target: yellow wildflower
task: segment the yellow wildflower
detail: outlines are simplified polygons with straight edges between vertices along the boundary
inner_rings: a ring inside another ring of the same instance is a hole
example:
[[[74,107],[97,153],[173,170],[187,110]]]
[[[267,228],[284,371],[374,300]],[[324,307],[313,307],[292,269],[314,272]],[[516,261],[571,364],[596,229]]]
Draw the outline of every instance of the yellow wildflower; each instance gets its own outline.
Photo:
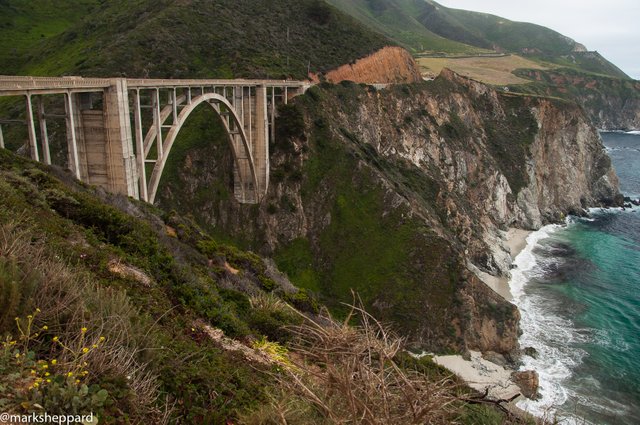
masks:
[[[54,336],[53,338],[53,342],[57,342],[59,339],[59,337],[58,336]]]
[[[56,365],[57,364],[57,360],[55,359],[54,358],[51,362],[52,365]]]
[[[36,381],[33,385],[33,387],[38,388],[39,387],[39,383],[37,382]]]
[[[105,340],[105,338],[106,337],[102,336],[99,338],[100,342],[106,341]]]
[[[73,372],[68,372],[67,375],[67,377],[72,377],[73,376]]]
[[[51,375],[50,374],[49,372],[48,372],[46,372],[44,376],[46,377]]]
[[[87,332],[87,328],[86,327],[82,327],[84,328],[81,328],[81,331],[83,334]]]
[[[34,374],[35,376],[36,372],[35,370],[31,370],[30,372],[33,376]]]
[[[89,348],[85,347],[84,347],[82,350],[82,352],[86,354],[87,352],[88,354]]]
[[[76,379],[75,382],[75,384],[79,384],[80,382],[80,380]]]
[[[51,379],[47,379],[46,381],[47,383],[51,383]]]
[[[46,325],[41,328],[44,330],[48,330],[48,325],[47,327]]]

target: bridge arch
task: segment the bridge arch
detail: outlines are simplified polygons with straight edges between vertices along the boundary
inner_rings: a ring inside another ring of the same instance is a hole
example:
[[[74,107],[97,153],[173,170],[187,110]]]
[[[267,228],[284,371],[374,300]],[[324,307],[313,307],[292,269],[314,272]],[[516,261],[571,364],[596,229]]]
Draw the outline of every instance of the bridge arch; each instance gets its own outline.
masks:
[[[232,104],[222,95],[215,93],[205,93],[192,99],[179,113],[177,119],[172,125],[166,137],[162,143],[163,154],[155,163],[148,185],[148,202],[153,203],[155,198],[168,156],[179,132],[191,113],[202,103],[209,104],[221,118],[230,141],[234,163],[235,196],[241,202],[257,202],[260,197],[258,190],[258,178],[251,148],[240,118]],[[145,141],[145,157],[149,153],[151,142],[155,137],[155,128],[147,134]],[[162,121],[164,121],[169,114],[166,114]]]

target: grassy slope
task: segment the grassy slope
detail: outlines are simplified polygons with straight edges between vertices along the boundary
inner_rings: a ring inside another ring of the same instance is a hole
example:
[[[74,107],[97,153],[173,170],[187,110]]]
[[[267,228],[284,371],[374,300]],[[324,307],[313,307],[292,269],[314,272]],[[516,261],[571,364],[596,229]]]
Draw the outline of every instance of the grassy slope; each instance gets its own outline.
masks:
[[[83,19],[82,8],[74,15],[61,14],[55,19],[67,19],[53,36],[23,44],[27,54],[4,56],[0,64],[0,72],[16,72],[38,75],[56,75],[70,73],[85,75],[115,75],[163,77],[231,77],[236,76],[281,78],[285,76],[305,77],[308,65],[311,71],[326,70],[354,60],[390,43],[386,38],[360,25],[353,19],[339,12],[320,0],[278,1],[220,0],[213,1],[197,0],[186,2],[140,0],[135,2],[118,0],[102,3]],[[12,29],[3,27],[0,31],[1,38],[10,37]],[[37,21],[30,9],[25,9],[24,18]]]
[[[435,32],[458,41],[467,42],[473,45],[487,46],[488,45],[497,46],[502,50],[509,52],[526,53],[531,57],[588,72],[602,74],[622,78],[629,78],[624,72],[598,54],[587,52],[574,52],[575,41],[557,32],[542,26],[529,23],[512,21],[493,15],[469,11],[445,8],[438,4],[438,10],[433,12],[425,22],[443,22],[441,30]],[[483,41],[478,43],[466,39],[469,35]],[[467,31],[458,31],[462,27]]]
[[[428,57],[418,58],[417,61],[422,68],[424,72],[433,77],[437,76],[443,68],[448,68],[459,74],[484,83],[492,85],[526,84],[529,80],[516,76],[513,72],[518,69],[526,68],[533,69],[548,69],[538,63],[517,55],[510,55],[501,57],[466,57],[462,58],[442,57]]]
[[[99,4],[99,0],[62,0],[58,1],[44,0],[13,0],[0,2],[0,52],[1,72],[5,74],[15,74],[19,72],[20,66],[36,47],[48,39],[60,35],[90,13]]]
[[[13,317],[33,324],[28,343],[18,339],[16,345],[4,346],[0,351],[0,404],[14,413],[36,411],[35,402],[51,414],[85,414],[90,411],[97,415],[101,423],[258,423],[273,423],[287,415],[307,423],[325,423],[311,403],[283,391],[276,377],[280,369],[251,364],[239,354],[222,349],[210,340],[196,320],[223,327],[227,334],[245,340],[262,335],[286,343],[289,334],[280,327],[298,320],[282,310],[252,306],[244,293],[222,287],[221,281],[233,277],[220,266],[225,260],[240,271],[233,283],[241,287],[252,281],[265,288],[264,264],[256,256],[216,242],[174,213],[163,216],[176,230],[175,236],[153,207],[116,197],[100,195],[63,173],[0,150],[0,193],[4,201],[0,213],[0,334],[18,336]],[[495,409],[457,402],[448,409],[450,418],[462,424],[502,424],[507,419],[522,423],[520,419],[504,416]],[[420,372],[435,382],[450,378],[447,371],[435,365],[428,356],[418,361],[403,353],[393,360],[404,369]],[[150,278],[150,283],[112,271],[113,264],[134,266]],[[64,355],[100,335],[107,337],[81,358]],[[78,361],[87,361],[81,366],[89,375],[66,378],[68,368]],[[459,383],[450,387],[451,396],[465,397],[471,391]],[[34,389],[32,367],[39,375],[52,380]],[[289,299],[294,305],[311,308],[303,296]],[[286,414],[270,402],[286,404]],[[26,354],[25,360],[15,360],[14,352]]]
[[[328,0],[328,2],[367,25],[399,43],[410,50],[417,52],[433,52],[464,53],[468,54],[480,52],[484,50],[437,35],[420,23],[416,17],[419,16],[422,0],[392,1],[379,0],[375,1],[365,0]]]
[[[221,423],[245,409],[255,407],[266,400],[266,390],[275,383],[269,376],[249,364],[240,356],[220,350],[193,322],[198,319],[219,327],[232,336],[269,335],[277,340],[281,319],[252,308],[245,294],[218,286],[227,273],[217,265],[226,260],[260,287],[270,280],[263,275],[264,267],[258,257],[214,242],[196,228],[174,215],[165,217],[178,231],[178,237],[168,237],[163,221],[152,207],[115,198],[107,198],[122,208],[135,213],[138,219],[106,203],[91,190],[80,186],[70,189],[49,174],[47,168],[0,150],[0,193],[4,201],[0,211],[1,241],[6,243],[6,229],[16,224],[22,233],[19,242],[43,247],[42,257],[51,258],[56,265],[50,268],[66,270],[65,274],[57,273],[52,280],[38,278],[33,286],[20,288],[17,297],[9,295],[4,267],[12,256],[3,250],[0,260],[2,318],[9,317],[8,321],[0,320],[0,334],[15,333],[13,315],[23,317],[40,308],[50,331],[45,331],[30,345],[36,357],[60,356],[65,353],[50,348],[51,337],[58,335],[62,341],[72,340],[76,328],[88,325],[90,334],[102,323],[108,344],[116,340],[135,349],[132,366],[107,369],[98,361],[89,360],[91,388],[107,388],[109,395],[106,403],[98,407],[102,422],[121,421],[125,411],[131,420],[148,420],[147,414],[162,405],[165,395],[174,406],[173,418],[182,417],[189,422]],[[160,397],[149,406],[135,406],[135,397],[125,378],[135,364],[146,364],[145,370],[156,377]],[[136,267],[151,278],[151,285],[109,271],[114,261]],[[39,256],[30,256],[18,267],[27,267],[36,273],[47,273]],[[117,299],[119,311],[107,310],[112,298]],[[70,290],[78,295],[67,301],[60,294]],[[207,267],[207,257],[213,259],[214,266]],[[57,299],[58,305],[53,307],[48,299]],[[8,382],[2,382],[2,399]],[[61,305],[65,314],[54,313]],[[124,326],[125,336],[117,332]]]

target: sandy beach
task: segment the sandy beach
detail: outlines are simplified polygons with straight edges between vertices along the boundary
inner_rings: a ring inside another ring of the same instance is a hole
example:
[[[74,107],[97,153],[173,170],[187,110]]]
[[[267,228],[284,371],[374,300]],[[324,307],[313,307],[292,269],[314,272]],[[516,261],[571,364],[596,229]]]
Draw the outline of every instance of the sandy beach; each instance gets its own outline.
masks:
[[[510,228],[507,233],[506,244],[509,248],[512,259],[514,259],[526,246],[526,240],[531,231],[524,230],[515,228]]]
[[[446,368],[461,378],[472,388],[480,392],[484,392],[487,388],[489,389],[488,396],[493,399],[509,399],[517,394],[521,392],[518,386],[509,379],[513,371],[483,359],[481,353],[476,351],[470,351],[471,356],[471,360],[465,360],[461,355],[433,356],[434,362]]]
[[[480,270],[472,265],[468,267],[489,287],[508,301],[512,301],[512,297],[509,285],[509,278],[505,276],[494,276]],[[529,231],[515,228],[511,228],[507,231],[505,245],[508,247],[512,260],[526,247],[526,239],[531,232]]]

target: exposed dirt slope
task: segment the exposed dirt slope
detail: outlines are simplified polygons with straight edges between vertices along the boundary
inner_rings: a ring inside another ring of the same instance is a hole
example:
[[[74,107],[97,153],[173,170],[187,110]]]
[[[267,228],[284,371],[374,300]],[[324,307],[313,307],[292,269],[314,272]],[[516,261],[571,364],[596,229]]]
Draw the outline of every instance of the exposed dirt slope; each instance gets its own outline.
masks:
[[[422,80],[419,67],[411,55],[405,49],[398,47],[385,47],[376,52],[353,63],[344,65],[325,74],[326,81],[336,83],[346,80],[353,81],[359,83],[402,83],[417,82]]]

